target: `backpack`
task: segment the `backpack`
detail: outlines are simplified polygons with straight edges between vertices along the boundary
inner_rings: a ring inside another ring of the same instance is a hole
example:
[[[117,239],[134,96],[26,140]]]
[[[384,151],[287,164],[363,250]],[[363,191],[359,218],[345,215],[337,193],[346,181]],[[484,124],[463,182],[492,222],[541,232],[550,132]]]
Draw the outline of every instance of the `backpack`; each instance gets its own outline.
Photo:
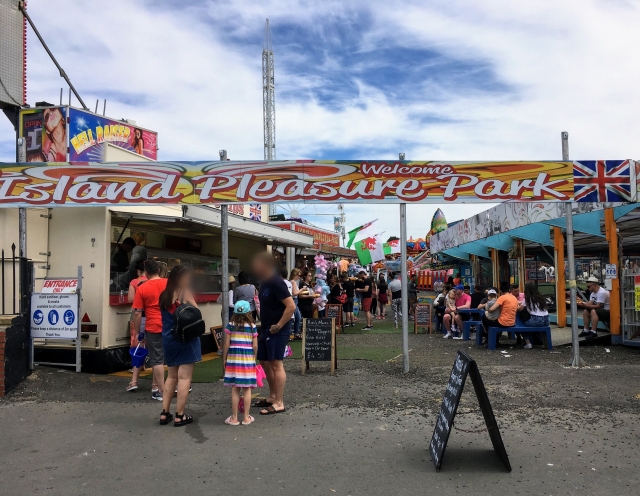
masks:
[[[176,309],[174,313],[175,325],[173,331],[174,338],[180,342],[185,343],[189,342],[203,335],[206,329],[205,323],[200,310],[189,303],[181,303]]]

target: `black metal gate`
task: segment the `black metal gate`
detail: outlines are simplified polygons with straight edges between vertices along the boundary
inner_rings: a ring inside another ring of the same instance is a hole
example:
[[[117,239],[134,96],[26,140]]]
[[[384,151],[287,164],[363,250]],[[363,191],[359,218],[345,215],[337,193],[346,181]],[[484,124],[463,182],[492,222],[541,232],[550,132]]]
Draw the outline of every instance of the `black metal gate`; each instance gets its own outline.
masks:
[[[0,315],[14,315],[29,316],[30,297],[33,291],[34,277],[34,263],[25,257],[16,256],[16,245],[12,243],[11,250],[11,255],[6,254],[3,248],[0,253]]]

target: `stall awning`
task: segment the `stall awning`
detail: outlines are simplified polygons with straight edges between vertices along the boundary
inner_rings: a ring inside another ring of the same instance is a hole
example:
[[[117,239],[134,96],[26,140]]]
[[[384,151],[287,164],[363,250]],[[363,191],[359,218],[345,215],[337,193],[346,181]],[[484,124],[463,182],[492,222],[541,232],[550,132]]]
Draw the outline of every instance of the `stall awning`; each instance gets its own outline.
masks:
[[[184,206],[180,207],[114,207],[110,208],[118,217],[129,218],[150,222],[172,222],[178,224],[209,226],[219,231],[221,226],[221,210],[206,206]],[[309,248],[313,246],[313,237],[308,235],[276,227],[266,223],[255,221],[238,215],[228,214],[230,235],[237,238],[260,239],[267,244],[271,244],[288,247]]]

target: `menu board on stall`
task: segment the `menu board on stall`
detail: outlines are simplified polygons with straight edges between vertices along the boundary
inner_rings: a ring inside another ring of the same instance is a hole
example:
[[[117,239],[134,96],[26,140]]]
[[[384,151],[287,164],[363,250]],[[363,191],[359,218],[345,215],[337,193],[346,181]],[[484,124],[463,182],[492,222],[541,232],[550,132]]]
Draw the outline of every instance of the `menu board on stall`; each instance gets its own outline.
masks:
[[[331,361],[331,375],[335,375],[335,369],[337,365],[335,320],[331,318],[321,318],[317,319],[303,319],[302,349],[302,375],[309,369],[309,362],[314,361]]]
[[[478,400],[494,449],[508,470],[511,471],[511,467],[487,393],[476,362],[463,352],[459,350],[449,378],[441,407],[439,411],[429,449],[436,470],[440,470],[449,436],[453,427],[456,414],[467,376],[470,375]]]
[[[342,325],[342,304],[328,304],[325,306],[326,314],[326,318],[335,318],[335,324],[339,333]]]
[[[414,333],[417,334],[418,332],[418,328],[421,327],[427,328],[430,333],[431,329],[431,304],[427,303],[420,303],[415,305],[414,314]]]

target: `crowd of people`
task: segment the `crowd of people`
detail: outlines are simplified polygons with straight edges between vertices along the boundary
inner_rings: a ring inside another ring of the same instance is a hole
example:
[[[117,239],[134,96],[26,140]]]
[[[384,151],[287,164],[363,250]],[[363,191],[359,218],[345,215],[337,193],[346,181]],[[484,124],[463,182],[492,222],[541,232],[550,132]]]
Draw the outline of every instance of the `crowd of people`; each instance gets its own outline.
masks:
[[[290,280],[277,268],[275,259],[268,253],[260,253],[254,258],[251,278],[245,271],[238,275],[238,287],[234,277],[229,278],[230,316],[222,348],[224,367],[224,385],[231,388],[231,415],[224,422],[229,425],[248,425],[255,420],[250,414],[252,388],[256,387],[259,374],[264,374],[269,388],[269,395],[256,403],[261,415],[270,415],[285,412],[284,393],[286,377],[283,361],[293,326],[308,313],[305,305],[299,303],[309,298],[309,293],[299,273],[293,272]],[[163,402],[159,420],[160,425],[184,426],[193,422],[193,417],[185,412],[195,364],[202,360],[201,343],[200,338],[182,339],[176,334],[180,308],[198,309],[192,290],[192,270],[184,265],[174,266],[168,274],[162,274],[162,265],[154,259],[136,262],[136,277],[130,281],[128,297],[132,305],[131,347],[141,345],[147,349],[148,362],[152,370],[151,399]],[[134,392],[139,389],[138,382],[143,366],[132,368],[133,376],[125,391]],[[175,415],[171,413],[171,402],[176,398]],[[257,281],[259,290],[252,282],[252,276]],[[165,378],[165,364],[168,370]]]
[[[451,277],[443,286],[434,302],[437,327],[443,330],[443,339],[462,339],[463,324],[472,317],[470,310],[475,309],[480,310],[482,325],[475,326],[483,331],[483,342],[486,346],[487,328],[492,327],[507,330],[514,327],[549,327],[549,305],[547,299],[540,293],[534,281],[525,284],[523,293],[521,293],[518,285],[501,282],[498,288],[490,288],[483,290],[480,285],[476,285],[472,293],[470,287],[462,284]],[[597,278],[591,277],[587,280],[588,300],[578,300],[578,306],[583,309],[583,318],[584,328],[579,337],[590,339],[597,337],[598,321],[609,322],[609,292],[601,286]],[[523,345],[525,349],[531,349],[539,336],[527,334],[517,333],[517,345]],[[498,333],[497,342],[500,338],[502,333]]]

